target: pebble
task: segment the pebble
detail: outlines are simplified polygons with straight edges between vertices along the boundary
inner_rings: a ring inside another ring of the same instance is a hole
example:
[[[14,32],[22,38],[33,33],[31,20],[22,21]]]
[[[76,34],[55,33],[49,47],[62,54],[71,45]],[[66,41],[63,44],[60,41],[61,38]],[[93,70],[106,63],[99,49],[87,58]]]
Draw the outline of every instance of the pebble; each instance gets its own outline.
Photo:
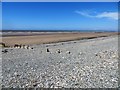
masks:
[[[17,87],[32,88],[82,88],[99,88],[97,87],[104,88],[116,88],[118,85],[118,60],[116,59],[117,55],[117,48],[115,44],[116,40],[117,39],[111,38],[103,39],[96,39],[92,40],[95,42],[88,42],[90,41],[85,42],[77,41],[77,43],[72,43],[61,45],[61,44],[54,46],[55,45],[50,45],[47,47],[41,46],[43,45],[38,45],[34,46],[35,50],[19,49],[14,49],[14,47],[12,51],[7,52],[7,54],[2,54],[3,58],[2,59],[2,70],[3,76],[2,81],[3,79],[2,85],[3,89],[5,86],[6,88],[11,87]],[[46,54],[46,52],[51,52],[52,50],[52,54]],[[106,42],[101,43],[104,40],[109,40]],[[43,53],[40,53],[42,49]],[[91,45],[94,44],[94,47]],[[99,43],[96,42],[101,42]],[[61,53],[59,54],[56,53]]]
[[[59,49],[58,48],[57,53],[61,53],[61,50]]]
[[[51,52],[50,51],[47,47],[47,52]]]
[[[69,54],[72,52],[68,51],[65,53]]]
[[[8,51],[8,49],[6,49],[2,50],[3,53],[7,53]]]

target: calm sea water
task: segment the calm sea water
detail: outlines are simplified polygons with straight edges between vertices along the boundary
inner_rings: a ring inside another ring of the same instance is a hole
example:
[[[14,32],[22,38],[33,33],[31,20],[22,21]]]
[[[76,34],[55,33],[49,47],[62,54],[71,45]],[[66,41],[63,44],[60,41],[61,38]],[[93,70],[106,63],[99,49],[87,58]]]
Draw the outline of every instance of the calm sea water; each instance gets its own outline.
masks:
[[[109,30],[111,31],[105,30],[2,30],[2,32],[119,32],[116,30]],[[120,31],[120,30],[119,29],[119,31]]]

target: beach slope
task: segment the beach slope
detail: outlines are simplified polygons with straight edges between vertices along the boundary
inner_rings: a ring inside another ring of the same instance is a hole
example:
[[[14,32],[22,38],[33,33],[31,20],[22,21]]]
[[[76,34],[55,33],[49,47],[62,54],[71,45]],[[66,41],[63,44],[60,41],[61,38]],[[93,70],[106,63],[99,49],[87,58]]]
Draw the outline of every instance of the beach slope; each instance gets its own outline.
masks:
[[[60,87],[69,88],[117,88],[118,86],[118,36],[110,36],[108,37],[104,37],[91,39],[83,40],[77,40],[73,41],[63,42],[48,44],[32,45],[33,49],[28,49],[8,48],[4,48],[3,50],[7,49],[8,52],[6,52],[2,53],[2,68],[3,78],[2,87],[6,87],[6,88],[11,87],[18,88],[33,87],[54,88],[62,88]]]

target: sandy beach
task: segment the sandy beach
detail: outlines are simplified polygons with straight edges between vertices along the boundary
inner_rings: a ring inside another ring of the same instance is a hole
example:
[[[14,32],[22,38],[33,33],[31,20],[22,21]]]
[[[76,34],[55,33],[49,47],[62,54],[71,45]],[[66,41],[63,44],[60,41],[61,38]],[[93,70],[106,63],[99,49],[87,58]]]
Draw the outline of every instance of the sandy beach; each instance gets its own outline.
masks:
[[[120,4],[118,0],[109,1],[109,0],[76,0],[66,0],[61,1],[41,0],[2,0],[0,5],[1,7],[1,22],[0,35],[1,39],[0,44],[1,55],[0,66],[0,89],[5,90],[25,90],[33,89],[38,90],[51,89],[55,90],[59,89],[64,90],[68,89],[72,90],[77,89],[92,90],[92,88],[96,90],[103,89],[103,90],[110,89],[120,89],[119,62],[120,56],[118,43],[120,38],[119,17],[119,12],[118,8]]]
[[[110,32],[97,33],[91,32],[82,32],[84,33],[80,32],[63,32],[65,33],[61,32],[57,32],[59,33],[53,32],[47,32],[49,33],[42,32],[44,33],[38,32],[31,32],[33,33],[29,32],[16,32],[8,33],[8,32],[4,34],[3,32],[2,42],[9,46],[14,46],[14,44],[22,44],[29,45],[36,44],[51,43],[55,42],[68,41],[75,40],[86,39],[100,37],[114,35],[115,35],[118,33]]]
[[[80,34],[76,33],[74,34],[60,34],[56,35],[34,36],[19,36],[3,37],[3,42],[7,43],[9,45],[13,45],[14,43],[31,44],[32,49],[9,48],[3,48],[3,52],[5,50],[7,51],[2,53],[2,74],[3,72],[2,87],[5,88],[11,87],[18,88],[29,88],[33,87],[40,88],[117,88],[118,86],[118,76],[119,78],[118,71],[118,36],[110,33],[104,33]],[[72,40],[74,39],[74,41],[69,41],[56,43],[46,44],[39,44],[41,43],[57,41],[68,40]],[[109,35],[111,36],[105,37],[94,38],[90,39],[76,40],[75,39],[79,39],[85,37],[94,37],[103,36]]]

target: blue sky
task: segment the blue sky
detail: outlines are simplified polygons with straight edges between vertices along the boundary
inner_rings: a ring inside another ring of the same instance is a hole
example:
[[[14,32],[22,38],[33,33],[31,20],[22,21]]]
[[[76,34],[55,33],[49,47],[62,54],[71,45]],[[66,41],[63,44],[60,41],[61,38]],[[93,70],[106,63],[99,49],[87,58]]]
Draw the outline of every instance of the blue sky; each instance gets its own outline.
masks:
[[[118,3],[116,2],[74,2],[3,2],[2,5],[2,26],[3,30],[117,30],[118,28]]]

